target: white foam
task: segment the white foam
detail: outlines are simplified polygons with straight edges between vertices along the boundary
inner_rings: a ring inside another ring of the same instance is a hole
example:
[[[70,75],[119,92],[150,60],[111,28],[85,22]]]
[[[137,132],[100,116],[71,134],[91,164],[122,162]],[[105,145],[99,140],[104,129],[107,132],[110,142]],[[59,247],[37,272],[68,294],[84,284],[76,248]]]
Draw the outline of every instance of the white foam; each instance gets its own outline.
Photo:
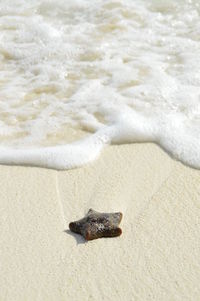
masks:
[[[38,0],[30,2],[20,0],[0,1],[0,158],[0,162],[6,164],[20,164],[41,166],[60,169],[65,169],[80,166],[96,158],[106,144],[117,143],[149,141],[156,142],[178,159],[196,168],[200,168],[200,60],[199,56],[200,46],[200,5],[198,0],[184,0],[176,1],[152,0],[122,1],[90,0],[48,1]],[[62,134],[69,128],[87,133],[87,138],[68,144],[67,136]]]

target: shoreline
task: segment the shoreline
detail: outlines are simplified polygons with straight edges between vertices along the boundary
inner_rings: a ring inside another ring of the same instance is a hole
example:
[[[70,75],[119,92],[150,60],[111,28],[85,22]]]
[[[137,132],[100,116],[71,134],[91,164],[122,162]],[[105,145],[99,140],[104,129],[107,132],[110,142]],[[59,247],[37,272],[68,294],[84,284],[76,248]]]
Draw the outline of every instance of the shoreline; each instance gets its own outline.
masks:
[[[62,171],[33,167],[10,166],[0,165],[1,190],[0,194],[1,220],[1,232],[0,236],[1,246],[1,278],[0,299],[12,301],[31,300],[110,300],[198,300],[200,289],[199,253],[200,249],[200,207],[199,203],[200,185],[200,172],[174,160],[157,145],[150,143],[138,143],[125,145],[109,146],[103,150],[101,156],[96,160],[80,168]],[[68,229],[69,222],[81,218],[90,208],[104,212],[122,211],[123,217],[120,226],[123,232],[120,237],[109,239],[104,238],[86,243],[81,236],[71,233]]]

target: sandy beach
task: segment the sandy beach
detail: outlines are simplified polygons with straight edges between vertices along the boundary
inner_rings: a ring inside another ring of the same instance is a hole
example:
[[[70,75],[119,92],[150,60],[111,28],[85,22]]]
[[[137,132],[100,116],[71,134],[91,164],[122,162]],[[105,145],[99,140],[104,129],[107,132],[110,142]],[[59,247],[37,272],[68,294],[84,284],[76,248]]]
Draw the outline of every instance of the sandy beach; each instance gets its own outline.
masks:
[[[107,147],[96,161],[81,168],[65,171],[59,171],[37,168],[9,166],[0,166],[1,189],[0,194],[1,227],[0,238],[1,245],[0,252],[0,301],[18,301],[29,300],[33,301],[90,300],[127,300],[148,301],[153,300],[164,301],[187,300],[198,301],[200,294],[200,171],[192,169],[174,160],[155,144],[133,144]],[[68,229],[69,222],[83,217],[89,208],[105,212],[122,211],[123,215],[121,226],[123,233],[121,237],[108,239],[104,238],[88,242],[84,241],[81,236],[71,233]]]

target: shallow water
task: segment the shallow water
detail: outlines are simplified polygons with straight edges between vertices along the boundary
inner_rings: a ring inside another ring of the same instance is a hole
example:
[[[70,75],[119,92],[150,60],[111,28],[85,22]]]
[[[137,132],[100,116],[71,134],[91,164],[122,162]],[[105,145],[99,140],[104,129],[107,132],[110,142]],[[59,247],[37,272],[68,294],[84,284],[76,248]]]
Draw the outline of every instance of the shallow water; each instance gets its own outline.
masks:
[[[189,0],[155,0],[99,1],[79,0],[41,1],[6,0],[0,2],[0,163],[37,165],[62,169],[79,166],[97,157],[105,144],[144,141],[152,141],[158,143],[175,157],[192,166],[200,168],[200,2]]]

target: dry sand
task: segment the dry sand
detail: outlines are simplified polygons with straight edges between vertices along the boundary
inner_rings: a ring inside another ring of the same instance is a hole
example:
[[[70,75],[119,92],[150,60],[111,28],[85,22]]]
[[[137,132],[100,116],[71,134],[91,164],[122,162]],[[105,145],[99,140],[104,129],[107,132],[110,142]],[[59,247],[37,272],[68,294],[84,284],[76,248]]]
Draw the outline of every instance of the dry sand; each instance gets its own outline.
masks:
[[[140,301],[187,300],[200,301],[200,171],[189,168],[173,160],[155,144],[133,144],[129,145],[107,147],[98,160],[82,168],[66,171],[58,171],[36,168],[0,166],[1,187],[0,192],[0,247],[0,301],[21,301],[102,300],[135,300]],[[87,243],[79,236],[66,231],[70,221],[81,218],[90,207],[100,211],[122,211],[124,215],[121,225],[123,232],[122,236],[117,238],[93,240]]]

